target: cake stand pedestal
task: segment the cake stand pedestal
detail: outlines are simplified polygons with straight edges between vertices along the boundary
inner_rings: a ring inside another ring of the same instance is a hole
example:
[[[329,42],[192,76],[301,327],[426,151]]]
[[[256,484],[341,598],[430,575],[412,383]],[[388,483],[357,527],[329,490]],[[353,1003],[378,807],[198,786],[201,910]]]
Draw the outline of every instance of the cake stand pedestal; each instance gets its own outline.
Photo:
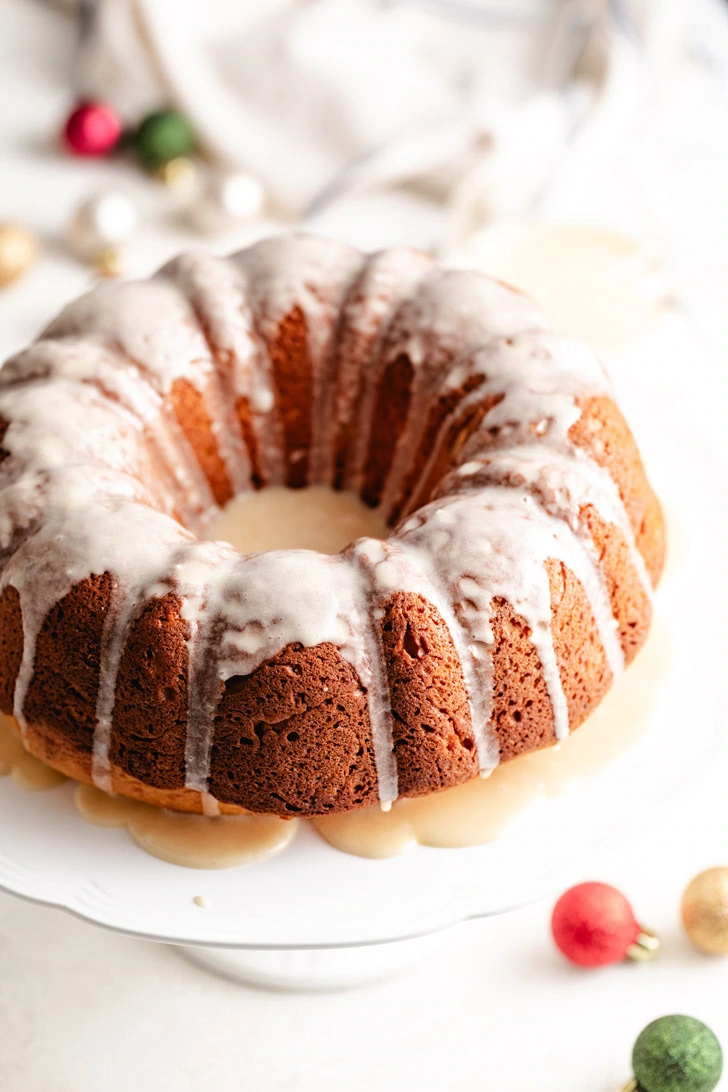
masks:
[[[676,517],[670,548],[681,557],[660,593],[660,612],[674,647],[673,671],[658,687],[646,731],[631,749],[606,769],[525,813],[495,842],[478,848],[446,850],[417,847],[391,860],[364,860],[335,851],[304,824],[282,854],[227,871],[201,871],[170,865],[143,852],[124,830],[90,826],[76,810],[70,783],[45,793],[29,793],[8,778],[0,779],[0,889],[68,911],[97,925],[182,947],[185,957],[220,975],[261,986],[299,989],[341,988],[386,977],[432,954],[454,925],[476,917],[499,914],[555,892],[592,871],[601,854],[652,821],[713,760],[724,735],[725,671],[722,642],[713,639],[727,615],[722,517],[725,471],[721,462],[673,405],[659,405],[649,390],[649,410],[640,428],[656,488]]]
[[[452,930],[443,930],[426,936],[380,944],[331,948],[287,949],[228,949],[178,946],[177,950],[181,956],[198,966],[217,975],[246,985],[277,990],[317,991],[347,989],[384,980],[405,971],[437,954],[447,943]]]

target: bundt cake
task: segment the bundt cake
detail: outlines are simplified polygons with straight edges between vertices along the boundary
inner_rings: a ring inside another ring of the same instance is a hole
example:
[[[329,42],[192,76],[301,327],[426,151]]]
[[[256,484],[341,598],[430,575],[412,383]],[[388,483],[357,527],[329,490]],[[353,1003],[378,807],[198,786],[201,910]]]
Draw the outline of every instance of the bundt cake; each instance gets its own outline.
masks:
[[[187,811],[216,808],[311,817],[433,792],[489,772],[499,762],[557,742],[581,723],[645,640],[664,551],[664,523],[635,444],[594,353],[551,331],[536,305],[512,288],[480,274],[443,269],[424,253],[402,248],[366,255],[344,244],[299,234],[264,241],[229,258],[187,253],[142,283],[103,283],[64,310],[31,347],[12,358],[0,372],[0,709],[16,718],[28,751],[72,777],[129,796]],[[391,529],[386,540],[360,538],[335,557],[296,549],[243,556],[227,544],[203,539],[210,512],[245,490],[313,483],[354,491],[384,514]]]

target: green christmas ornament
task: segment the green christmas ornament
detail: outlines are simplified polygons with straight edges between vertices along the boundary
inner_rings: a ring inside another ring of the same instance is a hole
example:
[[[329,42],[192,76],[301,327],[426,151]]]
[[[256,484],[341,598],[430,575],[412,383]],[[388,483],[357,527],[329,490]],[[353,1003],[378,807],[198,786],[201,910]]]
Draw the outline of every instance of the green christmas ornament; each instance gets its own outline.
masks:
[[[196,143],[194,131],[184,117],[176,111],[170,109],[149,114],[141,123],[134,136],[134,145],[138,159],[148,169],[157,168],[177,158],[188,156],[194,151]]]
[[[642,1031],[634,1045],[632,1059],[634,1079],[631,1086],[643,1092],[712,1092],[720,1080],[723,1064],[722,1048],[713,1032],[704,1024],[693,1017],[682,1015],[670,1015],[655,1020]]]

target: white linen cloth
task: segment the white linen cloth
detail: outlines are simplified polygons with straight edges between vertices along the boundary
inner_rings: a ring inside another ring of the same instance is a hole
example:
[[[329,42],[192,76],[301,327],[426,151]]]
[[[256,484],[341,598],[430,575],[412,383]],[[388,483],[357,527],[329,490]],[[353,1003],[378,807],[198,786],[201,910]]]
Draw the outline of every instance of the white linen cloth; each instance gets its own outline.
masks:
[[[80,91],[114,103],[129,122],[167,102],[176,105],[192,120],[206,148],[221,161],[249,169],[261,179],[278,210],[293,218],[315,209],[342,191],[394,184],[416,186],[442,198],[466,178],[457,203],[460,230],[470,230],[472,218],[520,214],[531,209],[555,181],[571,171],[573,162],[628,138],[650,94],[683,47],[687,0],[288,0],[206,0],[201,4],[172,0],[100,0],[77,67]]]
[[[712,343],[726,345],[723,291],[728,224],[724,211],[728,164],[725,122],[728,93],[728,5],[722,0],[244,0],[76,0],[76,8],[93,13],[73,68],[76,91],[114,102],[130,125],[148,110],[174,104],[191,118],[212,160],[250,170],[263,182],[269,198],[268,212],[280,226],[298,223],[369,247],[406,241],[434,249],[447,259],[518,280],[579,336],[590,336],[592,318],[563,314],[554,277],[544,287],[524,225],[588,225],[586,236],[548,237],[548,251],[570,284],[581,284],[581,299],[615,299],[604,286],[639,278],[637,306],[647,318],[655,300],[677,300]],[[633,311],[625,326],[623,306],[594,316],[609,345],[645,324]],[[598,239],[591,230],[595,225],[615,235]]]

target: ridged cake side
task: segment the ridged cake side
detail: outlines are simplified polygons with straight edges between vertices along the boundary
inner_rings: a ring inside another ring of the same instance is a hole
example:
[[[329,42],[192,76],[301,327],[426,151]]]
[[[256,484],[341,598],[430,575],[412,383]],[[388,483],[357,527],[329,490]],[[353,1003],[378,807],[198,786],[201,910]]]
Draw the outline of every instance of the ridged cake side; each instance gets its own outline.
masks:
[[[453,786],[520,754],[552,743],[580,724],[641,646],[650,627],[652,591],[664,558],[664,523],[635,445],[594,354],[549,331],[536,305],[509,288],[478,274],[443,271],[422,253],[399,249],[365,257],[351,248],[305,235],[265,241],[229,259],[183,255],[148,282],[101,286],[65,310],[35,345],[8,362],[0,376],[0,561],[0,709],[17,717],[29,750],[65,772],[105,788],[182,810],[236,809],[302,815],[342,811]],[[394,528],[385,542],[363,538],[336,557],[291,550],[243,558],[228,546],[199,540],[211,510],[245,489],[316,483],[352,489],[385,512]]]

